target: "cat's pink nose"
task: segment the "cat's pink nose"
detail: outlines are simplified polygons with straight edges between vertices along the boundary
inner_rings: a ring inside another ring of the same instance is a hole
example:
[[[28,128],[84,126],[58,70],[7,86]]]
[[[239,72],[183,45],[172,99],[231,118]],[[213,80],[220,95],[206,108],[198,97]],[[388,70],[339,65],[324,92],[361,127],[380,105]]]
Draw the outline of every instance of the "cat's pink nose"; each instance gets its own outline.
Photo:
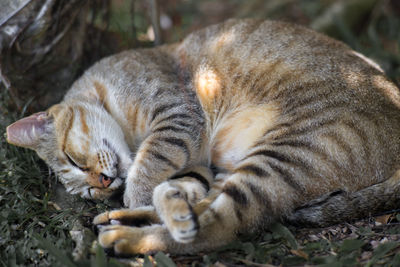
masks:
[[[102,173],[101,173],[99,177],[99,181],[101,185],[105,188],[108,188],[112,182],[113,182],[115,178],[114,177],[110,177]]]

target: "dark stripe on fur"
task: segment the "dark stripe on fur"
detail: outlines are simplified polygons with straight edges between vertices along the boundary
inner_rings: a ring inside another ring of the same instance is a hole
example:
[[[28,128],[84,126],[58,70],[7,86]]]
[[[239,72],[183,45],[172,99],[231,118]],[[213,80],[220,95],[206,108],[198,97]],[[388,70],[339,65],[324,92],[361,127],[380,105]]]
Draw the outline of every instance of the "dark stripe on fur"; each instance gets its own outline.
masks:
[[[170,178],[170,180],[173,180],[185,177],[190,177],[194,178],[203,184],[207,191],[209,190],[210,186],[208,180],[201,175],[201,174],[194,172],[189,172],[187,173],[176,175]]]
[[[340,189],[338,189],[338,190],[328,193],[303,205],[299,207],[295,208],[294,212],[298,211],[302,209],[306,209],[308,208],[321,206],[329,201],[334,197],[336,197],[339,195],[344,195],[348,194],[348,193]]]
[[[247,156],[246,158],[248,158],[256,156],[263,156],[273,158],[278,160],[282,162],[292,162],[292,160],[288,157],[276,151],[268,150],[260,150],[255,152],[254,152]]]
[[[264,149],[266,150],[260,150],[253,153],[246,157],[247,158],[258,156],[263,156],[268,158],[272,158],[284,163],[287,163],[296,166],[300,167],[303,171],[306,171],[310,176],[310,173],[308,173],[314,169],[312,165],[303,158],[301,157],[295,157],[292,152],[292,154],[290,158],[289,156],[283,154],[276,151],[270,150]]]
[[[352,154],[353,151],[350,145],[348,144],[343,136],[337,133],[333,132],[330,132],[332,133],[328,133],[321,136],[323,136],[334,142],[336,147],[338,147],[340,151],[344,151],[345,153],[349,158],[349,164],[351,165],[355,164],[355,159],[353,153]]]
[[[269,176],[269,173],[263,169],[257,166],[251,164],[247,164],[243,166],[242,166],[237,169],[236,168],[236,172],[242,172],[251,173],[256,176],[261,177],[265,177]]]
[[[167,137],[163,138],[158,139],[160,140],[169,143],[169,144],[177,146],[181,148],[185,153],[188,159],[189,157],[190,159],[190,152],[187,145],[186,144],[182,139],[171,137]]]
[[[241,209],[238,205],[234,205],[234,209],[236,216],[240,222],[243,222],[243,216],[241,210]]]
[[[273,171],[277,172],[283,179],[285,182],[293,188],[297,190],[302,190],[299,184],[295,181],[295,177],[293,177],[292,173],[287,170],[286,170],[281,166],[270,161],[269,160],[269,165]]]
[[[304,147],[309,148],[313,145],[310,142],[296,139],[292,140],[288,139],[287,140],[277,141],[274,142],[270,145],[277,146],[282,146],[299,147]]]
[[[174,114],[170,115],[164,118],[157,122],[157,124],[161,124],[163,122],[176,119],[181,119],[192,120],[192,117],[186,114]]]
[[[162,105],[156,108],[153,112],[152,116],[151,121],[155,121],[153,120],[160,114],[165,111],[181,105],[183,105],[180,103],[171,103],[173,104],[168,104]]]
[[[245,193],[234,184],[232,183],[226,183],[223,188],[222,191],[222,193],[224,193],[228,195],[238,204],[245,206],[248,204],[248,199]]]
[[[166,126],[158,128],[157,128],[152,131],[155,132],[159,132],[168,131],[172,131],[178,133],[183,133],[192,134],[191,132],[185,129],[180,128],[173,126]]]
[[[170,166],[174,169],[176,170],[180,169],[177,165],[172,162],[172,161],[161,154],[157,152],[153,151],[148,151],[148,153],[149,153],[157,159],[165,163]]]
[[[174,121],[174,125],[175,125],[183,127],[190,129],[192,129],[193,125],[182,121]],[[193,133],[192,131],[191,133]]]
[[[248,187],[251,192],[253,197],[254,197],[258,204],[264,208],[270,208],[271,206],[270,201],[268,195],[266,195],[266,193],[259,189],[262,187],[258,187],[249,181],[244,181],[243,184]]]

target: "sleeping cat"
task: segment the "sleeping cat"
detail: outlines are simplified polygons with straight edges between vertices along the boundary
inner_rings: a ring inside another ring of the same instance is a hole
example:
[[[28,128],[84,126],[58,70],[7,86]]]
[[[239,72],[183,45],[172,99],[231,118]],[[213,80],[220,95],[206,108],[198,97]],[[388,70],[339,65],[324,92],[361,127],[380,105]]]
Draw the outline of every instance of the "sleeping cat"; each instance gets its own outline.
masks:
[[[93,221],[100,226],[99,243],[104,247],[112,247],[117,254],[145,253],[160,250],[176,253],[193,253],[218,247],[234,239],[237,233],[261,230],[275,220],[285,220],[311,225],[322,225],[367,215],[371,212],[399,205],[400,173],[396,173],[400,163],[400,90],[385,77],[381,69],[373,62],[339,42],[305,28],[281,22],[246,20],[230,20],[191,34],[180,43],[153,48],[128,51],[103,59],[88,70],[72,86],[61,103],[10,125],[7,129],[8,142],[35,150],[57,174],[69,192],[88,198],[107,198],[125,184],[124,203],[129,208],[100,214]],[[210,165],[214,167],[216,176],[209,170]]]

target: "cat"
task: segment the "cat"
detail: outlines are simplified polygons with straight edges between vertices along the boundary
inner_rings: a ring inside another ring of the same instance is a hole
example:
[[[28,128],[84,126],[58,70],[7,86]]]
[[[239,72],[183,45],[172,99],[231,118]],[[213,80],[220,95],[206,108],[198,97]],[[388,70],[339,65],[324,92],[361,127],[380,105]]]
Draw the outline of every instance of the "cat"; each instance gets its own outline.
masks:
[[[16,122],[7,128],[7,141],[12,144],[33,149],[55,172],[68,191],[86,198],[105,199],[124,187],[123,201],[127,209],[110,211],[96,216],[93,222],[100,227],[99,244],[106,248],[113,248],[116,254],[146,253],[159,250],[174,253],[194,253],[215,248],[234,240],[238,233],[258,231],[268,227],[273,221],[282,220],[309,225],[323,225],[354,218],[397,205],[400,198],[400,156],[400,90],[387,78],[377,64],[342,43],[303,27],[282,22],[232,19],[190,34],[182,42],[153,48],[127,51],[103,59],[87,70],[72,86],[61,103]]]

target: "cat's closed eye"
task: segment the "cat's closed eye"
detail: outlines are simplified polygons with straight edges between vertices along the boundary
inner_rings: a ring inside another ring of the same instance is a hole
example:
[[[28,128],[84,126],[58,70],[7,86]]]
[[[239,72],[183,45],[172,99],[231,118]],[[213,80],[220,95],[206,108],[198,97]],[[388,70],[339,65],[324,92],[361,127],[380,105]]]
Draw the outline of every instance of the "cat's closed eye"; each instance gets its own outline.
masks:
[[[65,152],[65,154],[67,158],[69,163],[76,168],[77,168],[84,172],[88,171],[89,169],[88,167],[84,167],[79,165],[76,160],[75,160],[69,155],[67,155],[69,154]]]

